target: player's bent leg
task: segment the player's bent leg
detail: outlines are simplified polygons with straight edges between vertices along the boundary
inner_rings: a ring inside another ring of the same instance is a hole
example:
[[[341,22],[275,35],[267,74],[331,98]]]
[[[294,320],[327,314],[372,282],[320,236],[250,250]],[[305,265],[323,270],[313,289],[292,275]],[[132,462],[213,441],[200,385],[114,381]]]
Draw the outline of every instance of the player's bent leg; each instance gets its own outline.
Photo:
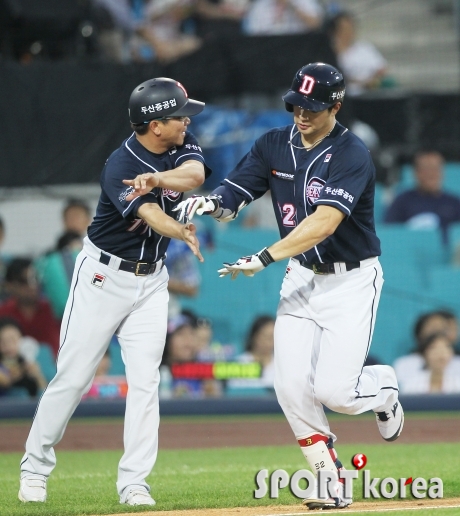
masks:
[[[322,434],[317,433],[314,433],[298,438],[298,442],[311,470],[317,475],[319,471],[333,472],[337,475],[338,481],[329,483],[329,488],[327,493],[321,493],[317,482],[311,496],[303,500],[303,504],[310,509],[344,508],[352,504],[352,497],[345,492],[345,483],[339,479],[339,472],[344,469],[333,446],[333,440]]]
[[[402,432],[404,421],[404,415],[402,407],[398,399],[398,390],[396,377],[393,368],[389,366],[377,365],[364,368],[357,381],[341,383],[338,376],[334,374],[335,381],[325,382],[319,380],[315,386],[317,395],[320,401],[330,409],[336,412],[352,415],[358,414],[370,410],[375,412],[379,431],[383,439],[390,441],[396,440]]]

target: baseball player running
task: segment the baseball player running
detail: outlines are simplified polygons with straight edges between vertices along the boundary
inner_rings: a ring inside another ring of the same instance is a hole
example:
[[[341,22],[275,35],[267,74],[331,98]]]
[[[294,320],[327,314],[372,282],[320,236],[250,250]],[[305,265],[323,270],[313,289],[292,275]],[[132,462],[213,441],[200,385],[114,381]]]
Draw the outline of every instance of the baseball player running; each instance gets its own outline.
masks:
[[[201,150],[194,136],[186,130],[191,116],[203,111],[204,103],[189,99],[183,85],[169,78],[157,78],[146,81],[135,88],[129,100],[129,113],[133,134],[108,158],[101,175],[101,194],[96,214],[76,263],[69,296],[63,317],[56,374],[40,401],[26,445],[26,452],[22,460],[19,499],[24,502],[45,502],[47,495],[46,482],[56,463],[53,447],[61,440],[67,424],[83,394],[89,390],[97,367],[114,332],[119,338],[129,388],[126,403],[124,439],[124,454],[119,463],[117,487],[121,503],[132,505],[154,505],[146,479],[155,464],[158,446],[159,406],[158,399],[159,367],[165,345],[168,297],[168,273],[163,263],[170,238],[183,240],[199,260],[203,260],[193,224],[180,224],[171,210],[180,202],[184,192],[201,185],[211,171],[206,167]],[[155,187],[146,197],[131,199],[133,179],[147,170],[151,171],[150,179]]]
[[[398,387],[394,370],[388,366],[363,367],[370,346],[383,279],[379,261],[380,245],[374,226],[374,203],[375,169],[367,149],[361,140],[337,122],[335,117],[344,100],[345,86],[342,74],[331,65],[311,62],[296,73],[291,88],[283,97],[287,110],[293,113],[294,125],[270,130],[257,140],[250,151],[222,183],[207,197],[192,197],[180,204],[180,219],[191,219],[194,214],[208,214],[221,221],[232,221],[244,206],[257,199],[270,188],[281,239],[269,247],[225,265],[219,272],[221,276],[229,275],[234,279],[241,273],[251,277],[276,261],[290,258],[281,290],[275,329],[275,388],[278,399],[312,472],[323,470],[339,472],[342,467],[333,446],[336,437],[331,431],[322,405],[336,412],[354,415],[371,410],[376,413],[377,424],[382,437],[389,442],[397,439],[403,429],[403,411],[398,399]],[[331,497],[314,497],[303,502],[311,508],[346,507],[352,503],[351,497],[344,494],[343,483],[337,482]]]

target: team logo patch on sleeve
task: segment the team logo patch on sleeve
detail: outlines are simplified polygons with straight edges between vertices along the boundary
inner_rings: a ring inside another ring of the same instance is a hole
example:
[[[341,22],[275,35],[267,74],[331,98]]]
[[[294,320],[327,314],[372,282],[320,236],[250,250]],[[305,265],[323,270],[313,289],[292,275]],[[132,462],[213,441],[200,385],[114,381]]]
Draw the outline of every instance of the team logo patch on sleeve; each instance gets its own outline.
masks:
[[[92,279],[91,284],[96,287],[101,288],[102,288],[106,278],[104,275],[97,273],[95,273]]]
[[[326,154],[324,161],[325,162],[329,162],[332,156],[332,154]]]
[[[176,192],[170,189],[163,189],[162,192],[163,197],[164,197],[172,201],[178,200],[182,193],[180,192]]]
[[[311,206],[316,203],[320,196],[323,188],[325,184],[325,181],[321,179],[316,177],[312,177],[309,181],[307,185],[305,194],[308,201]]]

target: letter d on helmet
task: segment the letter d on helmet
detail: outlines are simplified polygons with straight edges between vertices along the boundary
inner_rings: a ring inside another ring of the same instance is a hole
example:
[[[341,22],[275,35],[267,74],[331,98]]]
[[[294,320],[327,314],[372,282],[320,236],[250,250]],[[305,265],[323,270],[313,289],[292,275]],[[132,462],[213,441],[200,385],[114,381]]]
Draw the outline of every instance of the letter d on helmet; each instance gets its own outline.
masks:
[[[336,68],[328,64],[318,62],[307,65],[298,70],[293,80],[291,88],[281,98],[285,101],[286,111],[293,112],[294,106],[298,106],[304,109],[314,112],[322,111],[332,106],[338,102],[343,102],[345,94],[345,84],[343,76]]]

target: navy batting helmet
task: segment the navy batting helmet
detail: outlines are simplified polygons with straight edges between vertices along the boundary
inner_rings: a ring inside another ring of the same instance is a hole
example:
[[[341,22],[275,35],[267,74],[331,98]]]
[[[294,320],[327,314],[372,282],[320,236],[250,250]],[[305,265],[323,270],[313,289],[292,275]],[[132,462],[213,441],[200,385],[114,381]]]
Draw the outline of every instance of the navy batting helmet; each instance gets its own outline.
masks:
[[[190,99],[189,100],[187,92],[181,83],[169,78],[160,77],[148,80],[142,83],[135,88],[132,93],[129,100],[129,115],[131,123],[136,124],[148,123],[152,120],[172,116],[192,116],[201,112],[204,109],[205,103]]]
[[[345,94],[345,86],[343,75],[335,68],[328,64],[318,62],[307,65],[298,70],[293,80],[291,88],[282,97],[285,102],[286,110],[292,112],[295,105],[313,112],[318,112],[326,109],[332,106],[338,102],[343,102]]]

